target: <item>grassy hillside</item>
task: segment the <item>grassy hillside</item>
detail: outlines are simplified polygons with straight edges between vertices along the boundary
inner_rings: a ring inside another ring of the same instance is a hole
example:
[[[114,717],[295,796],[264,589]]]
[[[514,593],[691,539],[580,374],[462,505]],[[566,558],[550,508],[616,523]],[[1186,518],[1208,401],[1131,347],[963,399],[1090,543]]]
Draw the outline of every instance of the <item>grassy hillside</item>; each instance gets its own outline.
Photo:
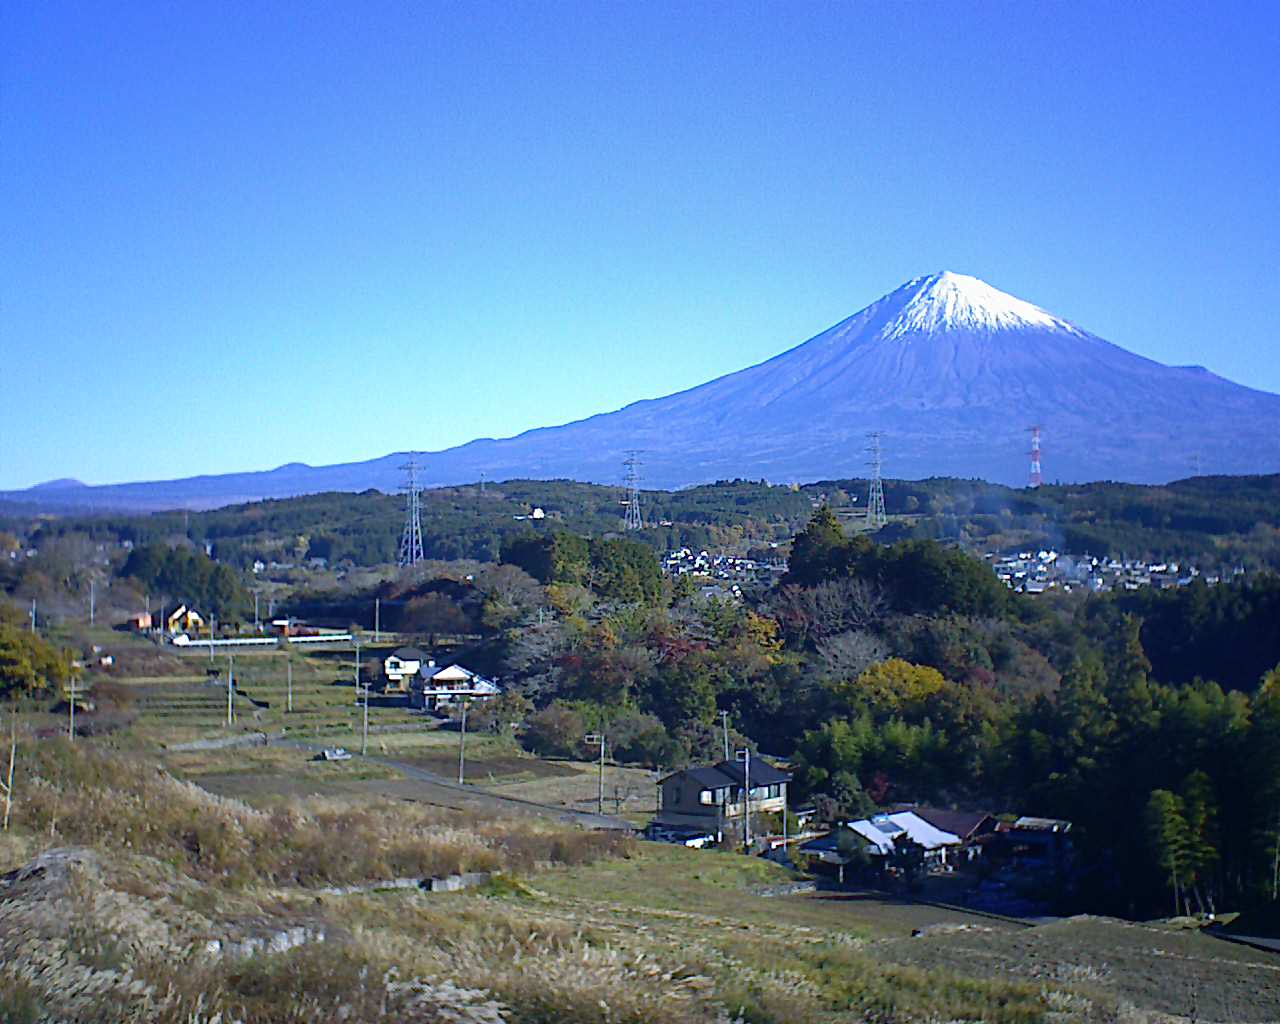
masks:
[[[792,877],[778,866],[732,854],[654,846],[524,819],[467,816],[405,801],[393,804],[311,798],[259,811],[179,781],[147,758],[90,742],[22,742],[14,828],[0,836],[0,870],[18,869],[0,884],[0,1018],[13,1023],[51,1019],[267,1023],[303,1021],[607,1022],[1048,1021],[1268,1020],[1280,1012],[1274,959],[1197,935],[1088,918],[1037,929],[874,896],[767,895]],[[502,870],[486,887],[453,895],[394,889],[339,895],[322,886],[460,869]]]

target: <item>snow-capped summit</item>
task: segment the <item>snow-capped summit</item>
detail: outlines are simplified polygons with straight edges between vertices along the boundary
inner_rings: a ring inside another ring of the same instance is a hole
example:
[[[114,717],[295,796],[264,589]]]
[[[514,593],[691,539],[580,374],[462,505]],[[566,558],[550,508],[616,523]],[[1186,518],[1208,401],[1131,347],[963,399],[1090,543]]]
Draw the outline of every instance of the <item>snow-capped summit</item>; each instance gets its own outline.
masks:
[[[1028,327],[1057,329],[1083,335],[1075,326],[1026,301],[999,290],[975,277],[946,271],[911,280],[894,294],[907,298],[900,312],[881,329],[879,337],[885,340],[949,330],[989,331],[1019,329]]]

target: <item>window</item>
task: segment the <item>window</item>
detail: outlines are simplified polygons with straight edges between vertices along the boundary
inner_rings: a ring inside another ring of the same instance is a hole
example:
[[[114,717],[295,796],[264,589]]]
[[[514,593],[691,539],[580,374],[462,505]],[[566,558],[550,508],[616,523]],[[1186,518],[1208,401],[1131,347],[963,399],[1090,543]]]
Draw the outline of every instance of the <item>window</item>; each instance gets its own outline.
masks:
[[[700,803],[704,805],[711,805],[714,801],[714,791],[707,789],[703,789],[700,793]]]

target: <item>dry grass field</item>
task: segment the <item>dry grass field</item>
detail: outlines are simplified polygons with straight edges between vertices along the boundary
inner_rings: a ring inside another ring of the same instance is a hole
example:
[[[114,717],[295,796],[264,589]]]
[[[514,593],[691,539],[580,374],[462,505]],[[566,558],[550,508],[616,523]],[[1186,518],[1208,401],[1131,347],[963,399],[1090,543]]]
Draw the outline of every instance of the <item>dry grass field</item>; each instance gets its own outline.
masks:
[[[207,659],[184,658],[161,674],[112,679],[123,693],[107,731],[69,743],[55,736],[57,720],[32,714],[20,754],[14,826],[0,841],[0,904],[0,1019],[8,1023],[100,1020],[200,1024],[383,1020],[491,1024],[933,1022],[1173,1024],[1280,1021],[1280,958],[1186,930],[1084,917],[1033,927],[870,893],[766,894],[795,878],[778,865],[725,852],[688,850],[587,831],[491,795],[594,810],[596,764],[535,759],[494,735],[467,736],[468,791],[432,785],[413,771],[455,776],[459,733],[398,706],[371,706],[370,758],[325,764],[295,745],[178,752],[180,742],[281,730],[306,742],[359,747],[360,714],[344,656],[294,657],[294,712],[284,710],[285,658],[260,653],[236,658],[238,720],[227,728],[225,680],[206,683]],[[462,870],[499,871],[482,889],[446,895],[399,889],[334,895],[323,887]],[[653,805],[653,773],[607,766],[606,807],[642,821]]]
[[[126,744],[50,739],[23,743],[14,829],[0,837],[0,871],[30,866],[0,882],[0,1020],[111,1020],[195,1024],[366,1020],[615,1024],[630,1022],[1010,1022],[1268,1021],[1280,1018],[1276,958],[1195,934],[1086,918],[1031,928],[924,905],[871,896],[765,895],[794,876],[777,865],[732,854],[643,843],[526,817],[469,814],[333,789],[323,798],[276,799],[258,809],[185,782]],[[181,771],[249,779],[298,774],[292,751],[267,747],[230,770],[223,759],[246,751],[170,755],[167,765]],[[320,887],[461,870],[502,871],[481,890],[435,895],[413,890],[327,894]],[[316,764],[318,784],[345,766]]]

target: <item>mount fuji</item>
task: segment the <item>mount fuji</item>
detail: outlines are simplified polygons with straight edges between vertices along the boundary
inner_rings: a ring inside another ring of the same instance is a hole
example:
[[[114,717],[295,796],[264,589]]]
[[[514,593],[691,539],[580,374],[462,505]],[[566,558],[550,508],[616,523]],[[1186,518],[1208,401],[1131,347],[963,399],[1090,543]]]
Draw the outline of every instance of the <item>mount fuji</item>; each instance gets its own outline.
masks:
[[[1197,366],[1172,367],[1141,357],[974,277],[945,272],[911,280],[847,319],[772,359],[675,394],[560,426],[537,428],[507,439],[484,439],[419,457],[427,485],[516,478],[561,478],[616,483],[625,449],[642,449],[644,485],[668,488],[732,477],[804,480],[865,476],[866,432],[883,431],[884,473],[890,477],[963,476],[1017,484],[1027,481],[1029,425],[1041,425],[1045,479],[1162,482],[1199,473],[1280,472],[1280,396],[1236,384]],[[320,467],[292,464],[273,470],[161,482],[90,487],[71,481],[0,496],[46,505],[141,508],[202,507],[330,490],[395,489],[405,455],[397,454],[366,462]]]

